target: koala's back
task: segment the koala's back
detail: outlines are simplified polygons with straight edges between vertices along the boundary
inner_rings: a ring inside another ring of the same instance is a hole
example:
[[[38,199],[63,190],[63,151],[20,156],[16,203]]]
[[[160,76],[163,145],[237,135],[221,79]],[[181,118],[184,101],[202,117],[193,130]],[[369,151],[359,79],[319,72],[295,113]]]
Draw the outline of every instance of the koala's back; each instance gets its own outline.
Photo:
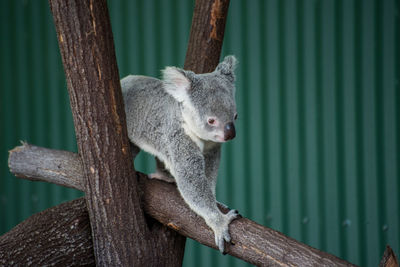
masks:
[[[144,150],[156,156],[159,152],[163,152],[171,134],[171,130],[179,128],[181,124],[181,117],[178,104],[170,95],[165,92],[162,81],[155,78],[143,76],[130,75],[121,80],[121,84],[124,101],[127,120],[128,135],[131,141]]]

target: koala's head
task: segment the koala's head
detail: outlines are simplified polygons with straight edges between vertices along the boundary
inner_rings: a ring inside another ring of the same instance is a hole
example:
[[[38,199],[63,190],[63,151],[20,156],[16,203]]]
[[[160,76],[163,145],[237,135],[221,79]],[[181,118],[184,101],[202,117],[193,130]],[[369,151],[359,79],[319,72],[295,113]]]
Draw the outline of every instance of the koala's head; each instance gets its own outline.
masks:
[[[234,84],[235,80],[234,70],[238,60],[233,56],[227,56],[216,68],[214,72],[203,74],[196,74],[192,72],[173,67],[167,67],[163,72],[164,89],[181,104],[183,118],[187,128],[201,139],[216,142],[224,142],[233,139],[236,135],[234,123],[237,117],[235,98],[235,88]]]

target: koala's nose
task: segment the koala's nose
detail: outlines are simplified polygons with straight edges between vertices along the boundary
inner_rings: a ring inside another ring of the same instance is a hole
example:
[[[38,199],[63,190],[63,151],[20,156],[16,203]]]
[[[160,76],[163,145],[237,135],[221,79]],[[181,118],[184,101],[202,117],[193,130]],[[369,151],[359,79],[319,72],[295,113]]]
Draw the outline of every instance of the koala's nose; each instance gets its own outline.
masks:
[[[235,127],[233,122],[230,122],[226,124],[224,128],[224,137],[225,141],[226,141],[230,140],[234,138],[236,134]]]

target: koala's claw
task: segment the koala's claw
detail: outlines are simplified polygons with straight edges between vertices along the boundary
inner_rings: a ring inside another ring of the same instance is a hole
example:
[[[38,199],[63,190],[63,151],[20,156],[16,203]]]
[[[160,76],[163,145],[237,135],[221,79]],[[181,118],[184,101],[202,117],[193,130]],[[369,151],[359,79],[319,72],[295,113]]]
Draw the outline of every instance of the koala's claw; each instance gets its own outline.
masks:
[[[230,210],[226,215],[230,218],[230,222],[231,221],[239,216],[239,212],[237,210],[233,209],[234,210]]]
[[[236,215],[235,219],[238,218],[242,218],[242,217],[239,212],[238,210],[233,210]],[[232,210],[231,209],[231,211],[232,211]]]
[[[231,237],[229,233],[229,226],[230,222],[239,216],[239,215],[237,210],[230,210],[228,213],[223,215],[224,222],[221,228],[224,228],[219,231],[214,231],[215,233],[215,242],[218,247],[220,252],[225,255],[224,248],[224,241],[228,242],[226,243],[231,243]]]
[[[215,241],[217,245],[220,252],[224,254],[227,254],[224,251],[224,241],[230,243],[231,239],[230,235],[229,234],[228,230],[226,230],[220,235],[215,235]]]

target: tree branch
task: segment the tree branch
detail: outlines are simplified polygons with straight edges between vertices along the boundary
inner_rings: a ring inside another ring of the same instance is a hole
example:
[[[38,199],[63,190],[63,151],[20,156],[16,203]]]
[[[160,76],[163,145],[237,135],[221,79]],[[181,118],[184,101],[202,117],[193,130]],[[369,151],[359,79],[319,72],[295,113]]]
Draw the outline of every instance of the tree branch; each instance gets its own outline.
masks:
[[[11,230],[0,237],[0,266],[94,266],[95,264],[89,219],[84,197],[76,200],[56,206],[31,216],[26,220],[16,226]]]
[[[82,162],[78,154],[72,152],[49,149],[30,145],[28,143],[22,142],[22,146],[16,147],[13,150],[9,151],[9,165],[10,171],[18,177],[33,181],[43,181],[79,190],[84,192],[85,191]]]
[[[384,252],[384,254],[379,264],[379,267],[397,267],[399,266],[397,258],[395,254],[390,246],[387,246]]]
[[[227,246],[227,253],[259,266],[287,266],[295,265],[322,266],[351,266],[351,264],[334,256],[303,244],[274,230],[265,227],[245,218],[240,218],[230,223],[230,232],[235,245]],[[148,215],[182,235],[192,238],[203,244],[216,249],[212,230],[208,228],[203,219],[196,215],[184,202],[174,185],[155,180],[148,179],[143,175],[139,173],[139,188],[144,210]],[[63,184],[74,175],[73,182],[69,186],[82,190],[83,173],[80,173],[81,163],[76,155],[70,152],[51,150],[25,144],[10,151],[9,162],[10,171],[17,176],[24,178],[37,175],[36,168],[41,164],[41,174],[46,178],[42,180],[55,182],[60,185],[60,179],[55,179],[56,173],[61,173]],[[61,166],[50,162],[58,162],[67,158],[70,164]],[[3,240],[0,239],[0,247]]]
[[[196,0],[195,5],[190,34],[187,52],[185,60],[184,68],[192,71],[196,73],[205,73],[212,72],[218,64],[221,52],[223,42],[225,27],[228,11],[229,4],[230,0]]]

